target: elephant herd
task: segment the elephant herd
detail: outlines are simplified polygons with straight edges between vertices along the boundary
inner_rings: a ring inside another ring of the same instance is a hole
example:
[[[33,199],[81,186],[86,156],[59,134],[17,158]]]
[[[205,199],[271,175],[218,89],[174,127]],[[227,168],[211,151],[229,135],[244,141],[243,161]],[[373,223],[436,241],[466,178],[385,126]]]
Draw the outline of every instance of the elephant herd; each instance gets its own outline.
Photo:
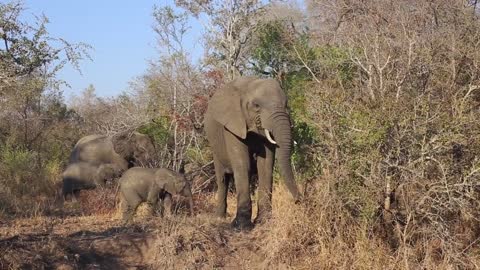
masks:
[[[255,173],[258,177],[258,212],[255,222],[265,219],[271,212],[274,161],[276,153],[280,172],[288,189],[297,203],[302,199],[296,184],[291,164],[292,146],[291,120],[287,111],[287,97],[276,80],[251,77],[240,77],[218,89],[209,101],[204,121],[204,130],[212,151],[217,187],[217,204],[216,215],[222,218],[226,217],[228,185],[234,183],[237,196],[237,211],[231,226],[238,229],[247,230],[253,228],[252,215],[252,203],[250,193],[250,182]],[[145,168],[149,159],[153,156],[155,149],[154,145],[148,136],[136,132],[114,136],[90,135],[79,140],[73,149],[68,165],[63,174],[63,199],[71,195],[74,199],[80,190],[103,186],[107,180],[119,177],[119,194],[122,201],[123,220],[127,222],[131,220],[138,205],[143,202],[158,207],[162,213],[164,209],[170,212],[172,195],[178,194],[188,198],[190,213],[194,212],[191,187],[183,174],[162,168]]]

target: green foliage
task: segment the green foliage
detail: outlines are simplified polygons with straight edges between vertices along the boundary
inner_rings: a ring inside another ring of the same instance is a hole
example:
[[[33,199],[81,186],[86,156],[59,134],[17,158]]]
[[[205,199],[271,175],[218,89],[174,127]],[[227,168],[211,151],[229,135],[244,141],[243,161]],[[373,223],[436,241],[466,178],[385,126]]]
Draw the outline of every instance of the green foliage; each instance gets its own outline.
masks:
[[[325,46],[319,46],[312,49],[314,53],[314,59],[316,59],[322,68],[323,76],[328,77],[333,74],[334,75],[334,79],[338,80],[341,85],[346,88],[351,87],[355,76],[357,72],[356,66],[351,62],[347,49],[341,47],[335,46],[327,45]]]
[[[314,151],[314,146],[318,140],[318,136],[317,132],[314,127],[305,122],[296,122],[293,129],[294,150],[292,156],[292,160],[298,173],[302,174],[303,176],[308,178],[316,176],[320,173],[321,164],[319,154],[318,152]]]
[[[2,181],[2,185],[8,189],[10,193],[20,196],[34,192],[32,182],[37,175],[33,168],[38,168],[35,161],[36,153],[23,149],[16,149],[8,145],[1,149],[0,156],[1,163],[0,176],[0,180]]]
[[[285,42],[286,32],[284,25],[281,21],[275,21],[273,22],[265,23],[258,26],[255,34],[257,41],[256,47],[253,52],[253,58],[255,63],[254,71],[259,74],[270,74],[274,76],[279,73],[283,66],[283,64],[289,61],[289,53],[288,44]]]
[[[44,168],[45,173],[48,181],[53,185],[60,182],[61,180],[61,176],[63,165],[66,159],[54,159],[50,160],[47,160],[45,165]]]
[[[294,149],[292,158],[297,172],[307,177],[318,174],[320,166],[318,158],[313,150],[313,146],[317,140],[317,135],[315,129],[310,123],[311,120],[307,112],[305,92],[312,83],[312,77],[302,62],[315,63],[317,56],[315,51],[309,44],[309,40],[308,35],[295,32],[286,21],[274,21],[261,24],[257,29],[255,33],[256,45],[253,55],[254,63],[254,70],[257,74],[268,75],[274,77],[280,76],[281,82],[289,101],[289,107],[293,125],[293,139],[296,143]]]
[[[7,174],[12,178],[13,178],[15,182],[20,182],[21,179],[25,172],[28,172],[32,165],[35,161],[35,157],[33,152],[28,150],[22,149],[16,149],[8,145],[1,149],[0,158],[1,158],[3,167]]]
[[[59,86],[66,83],[55,76],[68,63],[78,70],[80,60],[88,58],[89,45],[81,43],[71,43],[61,38],[50,36],[47,28],[49,21],[45,16],[31,16],[24,5],[24,1],[10,1],[0,5],[0,74],[0,209],[9,213],[27,215],[45,206],[47,201],[55,198],[55,191],[61,168],[67,158],[73,142],[79,135],[77,128],[72,128],[76,123],[74,113],[68,109],[59,90]]]
[[[0,38],[5,46],[0,49],[0,71],[7,71],[7,73],[15,76],[34,75],[43,74],[47,81],[54,81],[58,83],[54,76],[67,62],[71,63],[74,68],[78,69],[79,61],[84,58],[89,58],[88,51],[92,48],[88,45],[83,43],[74,44],[66,41],[60,38],[55,38],[49,35],[46,27],[49,22],[48,18],[43,15],[35,18],[35,24],[30,24],[22,21],[22,16],[26,8],[21,1],[13,1],[9,3],[0,3],[0,28],[4,31]]]
[[[189,147],[186,151],[186,156],[185,160],[188,162],[193,163],[198,165],[202,165],[207,163],[214,158],[211,152],[210,148],[205,145],[205,146],[201,148],[195,147]]]
[[[288,101],[289,108],[291,113],[294,120],[299,119],[305,120],[308,118],[306,108],[305,92],[308,87],[311,83],[311,76],[307,73],[303,71],[296,72],[292,72],[286,75],[282,83],[283,87],[287,93]]]
[[[153,140],[155,145],[160,145],[162,146],[168,143],[171,137],[169,130],[169,126],[170,122],[168,118],[164,117],[160,117],[151,122],[144,126],[138,129],[138,132],[148,135]]]
[[[343,136],[342,140],[345,144],[342,146],[348,153],[353,154],[364,153],[368,151],[377,149],[384,140],[386,133],[390,126],[386,119],[382,117],[384,119],[378,119],[378,117],[382,115],[375,112],[371,112],[363,111],[359,108],[351,112],[340,117],[338,124],[339,124],[340,131],[339,135]]]
[[[281,20],[277,20],[259,24],[254,35],[255,48],[252,54],[253,71],[257,74],[281,78],[296,73],[301,73],[306,72],[305,65],[315,70],[317,69],[317,53],[310,44],[310,39],[308,33],[300,33],[295,30],[288,21]]]

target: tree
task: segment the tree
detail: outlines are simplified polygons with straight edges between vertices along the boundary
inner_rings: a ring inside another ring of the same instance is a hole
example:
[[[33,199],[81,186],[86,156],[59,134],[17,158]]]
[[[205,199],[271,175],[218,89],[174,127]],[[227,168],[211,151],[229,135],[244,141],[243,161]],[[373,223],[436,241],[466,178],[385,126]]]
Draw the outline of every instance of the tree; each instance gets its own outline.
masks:
[[[205,43],[207,54],[205,61],[207,65],[211,65],[220,70],[225,70],[225,78],[231,79],[248,72],[248,50],[252,33],[263,11],[263,4],[257,0],[230,0],[226,1],[218,0],[210,1],[188,0],[178,0],[175,4],[185,9],[193,16],[201,21],[205,20],[204,24],[205,32]]]
[[[60,171],[78,134],[74,130],[75,114],[66,107],[59,86],[67,83],[57,78],[58,71],[68,64],[79,70],[79,61],[89,57],[88,52],[91,47],[83,43],[71,43],[61,38],[53,37],[47,31],[48,19],[44,16],[35,17],[32,23],[27,22],[25,8],[22,1],[0,2],[0,191],[0,211],[17,211],[29,214],[37,203],[35,197],[54,198],[55,190],[54,182],[58,180]]]
[[[143,99],[148,100],[152,118],[154,122],[144,128],[145,131],[157,136],[163,149],[160,163],[175,170],[179,170],[188,159],[194,159],[186,155],[193,152],[198,153],[202,142],[196,130],[201,124],[203,116],[203,109],[206,104],[204,96],[208,95],[204,80],[197,66],[193,64],[189,54],[184,47],[183,40],[188,30],[188,14],[179,12],[168,6],[155,7],[153,13],[155,21],[154,29],[157,34],[158,46],[160,53],[159,58],[153,61],[147,73],[136,82],[137,91]],[[169,134],[169,138],[165,139],[165,130]]]
[[[42,133],[46,128],[51,118],[49,115],[45,115],[44,104],[46,97],[61,97],[57,94],[60,84],[65,83],[56,78],[56,73],[68,63],[78,69],[79,61],[85,58],[89,58],[88,51],[91,47],[83,43],[71,43],[61,38],[56,38],[49,35],[47,29],[48,19],[43,15],[37,18],[34,25],[22,21],[21,17],[25,9],[22,2],[15,1],[0,5],[0,116],[7,124],[3,127],[7,133],[22,134],[20,144],[28,148],[40,138]]]

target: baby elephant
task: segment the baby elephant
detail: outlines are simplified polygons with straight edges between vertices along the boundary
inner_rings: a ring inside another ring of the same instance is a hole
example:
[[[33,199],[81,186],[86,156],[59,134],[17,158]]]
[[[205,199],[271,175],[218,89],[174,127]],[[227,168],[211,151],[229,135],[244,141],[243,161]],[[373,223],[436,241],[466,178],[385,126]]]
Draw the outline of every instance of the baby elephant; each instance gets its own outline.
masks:
[[[91,164],[87,162],[77,162],[69,165],[63,173],[62,175],[63,181],[62,191],[63,199],[66,200],[68,195],[71,195],[72,200],[76,200],[76,197],[81,190],[93,189],[99,186],[103,186],[105,183],[105,181],[119,176],[117,172],[112,165],[106,164],[99,165],[99,166]]]
[[[122,200],[122,210],[123,220],[126,224],[132,219],[140,203],[147,202],[152,207],[158,204],[162,215],[165,208],[170,215],[172,204],[172,195],[179,194],[189,199],[189,205],[190,215],[193,215],[193,202],[191,189],[190,185],[183,175],[168,169],[162,168],[145,168],[136,167],[128,169],[119,180],[120,199]]]

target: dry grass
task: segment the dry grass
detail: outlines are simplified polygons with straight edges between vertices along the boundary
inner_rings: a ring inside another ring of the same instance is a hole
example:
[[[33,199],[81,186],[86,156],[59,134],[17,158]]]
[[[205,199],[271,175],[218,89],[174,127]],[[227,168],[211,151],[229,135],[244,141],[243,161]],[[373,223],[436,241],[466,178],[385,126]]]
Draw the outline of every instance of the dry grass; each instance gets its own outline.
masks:
[[[324,178],[316,180],[317,186],[312,187],[303,204],[295,205],[287,191],[276,185],[273,196],[273,211],[271,219],[257,226],[250,232],[234,232],[228,225],[235,212],[235,195],[229,194],[228,220],[215,219],[212,215],[215,205],[214,193],[196,195],[196,215],[189,218],[181,208],[175,216],[163,218],[143,216],[141,208],[133,225],[121,227],[119,211],[104,211],[106,213],[63,218],[38,216],[34,218],[14,219],[0,225],[0,252],[0,266],[21,268],[27,265],[38,267],[56,267],[62,265],[80,269],[99,265],[103,267],[149,267],[155,269],[453,269],[459,266],[459,262],[445,260],[441,252],[441,242],[423,239],[409,245],[393,248],[377,230],[352,217],[332,191],[330,179]],[[478,257],[478,247],[474,246],[468,251],[470,260],[462,262],[465,269],[473,269],[480,261]],[[85,197],[94,196],[95,192],[91,193]]]
[[[267,223],[257,227],[254,232],[260,240],[258,244],[264,260],[258,268],[265,269],[277,269],[281,268],[296,269],[455,269],[459,267],[463,269],[477,269],[480,264],[479,247],[474,247],[465,254],[462,261],[451,261],[443,252],[441,241],[427,238],[414,241],[395,247],[390,246],[387,237],[393,237],[381,233],[382,225],[371,227],[365,222],[351,217],[339,199],[332,193],[329,179],[318,179],[317,184],[313,192],[306,196],[304,204],[294,206],[287,191],[280,187],[274,192],[273,209],[273,217]],[[381,223],[380,216],[376,223]]]
[[[98,188],[91,190],[81,191],[79,201],[81,205],[82,212],[86,215],[96,215],[113,214],[115,211],[117,200],[115,194],[116,190],[115,187],[107,187],[105,188]]]
[[[290,196],[283,188],[278,188],[274,195],[273,206],[273,216],[270,221],[259,228],[261,250],[265,256],[264,264],[265,268],[284,266],[297,269],[398,269],[398,264],[384,243],[379,239],[371,238],[360,224],[345,213],[339,202],[328,192],[329,188],[325,184],[316,193],[306,198],[305,204],[293,205],[291,201],[284,199]]]

